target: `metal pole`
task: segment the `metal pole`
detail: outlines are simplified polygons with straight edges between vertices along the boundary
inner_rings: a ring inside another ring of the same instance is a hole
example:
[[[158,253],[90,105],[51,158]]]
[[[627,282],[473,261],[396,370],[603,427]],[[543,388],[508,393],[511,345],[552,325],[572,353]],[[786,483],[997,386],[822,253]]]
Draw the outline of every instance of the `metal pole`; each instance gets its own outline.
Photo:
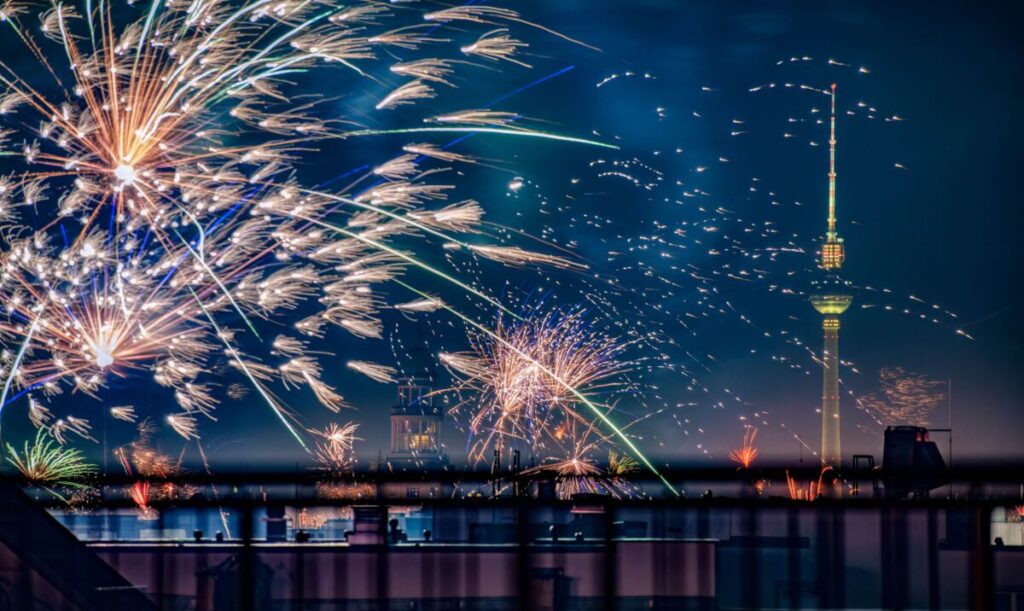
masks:
[[[237,580],[239,609],[246,611],[254,610],[255,598],[255,583],[254,576],[255,572],[253,554],[254,520],[252,499],[247,498],[244,502],[241,514],[242,522],[241,526],[242,546],[237,566]]]
[[[952,430],[953,424],[953,417],[952,413],[953,408],[952,399],[952,382],[950,377],[947,382],[948,423],[949,432],[948,435],[948,447],[949,469],[953,469],[953,434]],[[949,483],[948,498],[953,499],[953,483],[951,478]]]
[[[531,607],[530,568],[529,541],[529,526],[527,522],[530,512],[525,510],[528,502],[525,498],[516,499],[515,508],[515,513],[517,536],[517,580],[518,584],[516,597],[517,607],[520,611],[529,611]]]
[[[803,592],[801,586],[802,580],[801,569],[801,548],[797,543],[800,536],[799,510],[790,507],[786,512],[786,530],[789,543],[786,549],[787,559],[787,566],[789,583],[788,600],[790,609],[801,609]]]
[[[604,590],[604,608],[608,611],[614,611],[618,608],[616,602],[617,594],[617,547],[614,537],[615,509],[613,503],[607,502],[604,506]]]
[[[972,556],[974,599],[974,609],[979,611],[993,608],[994,577],[992,567],[991,530],[991,523],[992,509],[985,504],[981,504],[973,511],[975,538]]]
[[[941,610],[941,594],[938,519],[935,507],[929,507],[927,512],[928,582],[928,590],[929,610]]]

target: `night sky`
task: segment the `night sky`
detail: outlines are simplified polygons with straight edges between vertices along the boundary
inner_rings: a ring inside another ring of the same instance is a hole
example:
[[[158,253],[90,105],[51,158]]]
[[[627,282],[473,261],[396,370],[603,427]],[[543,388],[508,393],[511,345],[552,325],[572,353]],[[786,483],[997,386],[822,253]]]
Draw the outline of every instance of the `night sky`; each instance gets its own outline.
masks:
[[[1017,246],[1022,186],[1016,156],[1024,131],[1019,109],[1022,44],[1016,28],[1022,14],[1009,3],[893,4],[705,1],[518,2],[523,16],[602,49],[599,53],[529,29],[513,29],[531,44],[528,70],[512,66],[458,83],[464,107],[515,111],[553,132],[613,142],[620,150],[476,135],[452,149],[487,160],[456,178],[460,196],[480,199],[490,221],[570,248],[591,267],[587,273],[508,269],[493,263],[452,266],[506,301],[589,307],[595,319],[623,323],[659,338],[660,366],[649,369],[657,351],[639,346],[629,355],[645,362],[635,374],[642,391],[618,398],[617,417],[624,421],[663,410],[637,426],[638,444],[661,464],[700,464],[723,460],[742,438],[744,421],[759,426],[758,445],[766,459],[794,465],[801,452],[795,433],[815,450],[820,443],[820,371],[799,343],[820,350],[820,320],[805,298],[821,271],[814,269],[815,246],[826,226],[827,129],[827,97],[798,87],[838,85],[838,215],[848,257],[842,276],[856,285],[854,305],[843,318],[840,356],[853,365],[842,370],[843,387],[860,397],[877,391],[881,367],[900,367],[935,380],[952,380],[956,457],[1022,459],[1022,382],[1021,259]],[[373,342],[332,335],[327,347],[337,354],[338,371],[326,375],[358,410],[342,416],[360,423],[359,461],[366,466],[386,450],[388,409],[395,399],[394,386],[376,384],[340,367],[349,358],[399,362],[406,371],[419,371],[425,356],[466,346],[463,326],[442,313],[409,319],[395,314],[385,318],[386,340]],[[216,468],[299,465],[306,459],[268,411],[251,398],[220,405],[217,421],[202,424],[202,442]],[[303,180],[314,185],[388,158],[407,140],[384,137],[328,145],[299,168]],[[368,122],[382,87],[370,82],[313,76],[310,85],[334,98],[338,111]],[[843,396],[843,453],[881,453],[881,427]],[[131,401],[144,413],[160,417],[166,397],[142,376],[112,384],[103,397],[109,406]],[[4,409],[4,438],[28,434],[23,408]],[[465,437],[449,419],[445,439],[454,463],[464,462]],[[330,414],[297,398],[289,402],[312,424],[326,423]],[[111,446],[131,439],[132,427],[112,422],[105,429]],[[386,120],[393,126],[419,122],[423,112],[398,110]],[[158,439],[163,451],[178,453],[182,441],[166,430]],[[494,311],[460,302],[480,320],[493,320]],[[805,249],[769,257],[763,249],[789,245]],[[945,404],[930,417],[932,426],[946,426]],[[765,270],[765,278],[744,277],[740,271]],[[444,264],[444,253],[425,255]],[[440,368],[439,386],[450,381]]]

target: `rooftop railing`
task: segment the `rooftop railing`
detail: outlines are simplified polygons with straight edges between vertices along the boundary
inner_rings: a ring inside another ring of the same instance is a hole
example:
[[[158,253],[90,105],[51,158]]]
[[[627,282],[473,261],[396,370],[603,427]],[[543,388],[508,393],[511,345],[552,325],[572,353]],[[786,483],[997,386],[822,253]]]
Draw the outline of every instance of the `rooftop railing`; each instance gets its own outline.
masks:
[[[840,608],[1017,609],[1024,598],[1024,524],[1017,513],[1024,470],[1002,467],[961,467],[947,473],[947,483],[917,498],[887,498],[883,472],[861,473],[856,495],[853,471],[812,500],[791,500],[786,477],[807,483],[820,477],[820,469],[675,469],[662,473],[681,495],[670,493],[654,477],[630,476],[631,496],[584,494],[558,499],[558,482],[543,474],[459,472],[362,472],[345,476],[278,472],[186,475],[146,480],[149,486],[174,488],[139,507],[128,491],[141,479],[116,476],[104,480],[81,506],[69,508],[36,486],[25,490],[72,532],[95,534],[78,539],[160,608],[230,609],[648,609],[652,608],[779,609]],[[54,545],[44,539],[22,547]],[[18,579],[6,585],[16,592]]]

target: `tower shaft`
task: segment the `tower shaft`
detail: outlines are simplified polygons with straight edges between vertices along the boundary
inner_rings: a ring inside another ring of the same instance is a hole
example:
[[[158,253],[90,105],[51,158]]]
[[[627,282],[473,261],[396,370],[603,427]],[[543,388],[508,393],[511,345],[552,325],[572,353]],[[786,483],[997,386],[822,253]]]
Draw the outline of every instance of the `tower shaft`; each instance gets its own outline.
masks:
[[[822,436],[821,457],[823,464],[837,468],[841,467],[840,414],[839,373],[839,316],[826,315],[823,320],[824,343],[822,359],[823,369],[822,418]]]

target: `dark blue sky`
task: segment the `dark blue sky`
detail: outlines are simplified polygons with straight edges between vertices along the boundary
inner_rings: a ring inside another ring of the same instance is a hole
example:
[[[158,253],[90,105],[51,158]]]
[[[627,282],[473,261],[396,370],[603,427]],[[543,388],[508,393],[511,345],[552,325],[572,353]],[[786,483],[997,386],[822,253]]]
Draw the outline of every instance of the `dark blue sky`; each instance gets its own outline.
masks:
[[[540,198],[556,204],[571,196],[575,214],[608,217],[625,233],[648,233],[652,223],[697,222],[709,215],[657,201],[674,193],[662,185],[654,194],[597,178],[587,164],[596,158],[639,159],[664,173],[666,183],[679,179],[712,195],[702,205],[724,207],[749,220],[774,220],[784,235],[795,233],[805,246],[824,229],[826,151],[807,144],[828,140],[824,126],[786,124],[787,117],[809,117],[808,109],[826,102],[804,91],[748,92],[752,86],[768,83],[840,84],[840,111],[863,99],[878,108],[877,119],[840,116],[839,193],[841,231],[848,241],[849,260],[843,274],[857,284],[892,288],[893,295],[858,296],[858,303],[912,307],[911,294],[959,313],[960,319],[935,325],[881,309],[852,309],[843,326],[842,356],[855,362],[862,375],[844,372],[844,380],[859,394],[875,391],[879,367],[900,366],[939,379],[953,379],[958,453],[979,457],[1021,453],[1017,430],[1024,420],[1019,410],[1022,325],[1020,319],[1021,258],[1014,242],[1021,219],[1015,143],[1022,141],[1019,108],[1021,46],[1010,26],[1020,14],[1007,6],[940,3],[927,7],[855,3],[589,2],[529,3],[520,7],[524,15],[603,49],[598,53],[525,34],[534,46],[533,71],[507,70],[500,85],[462,86],[467,106],[478,106],[571,65],[574,69],[493,106],[547,121],[554,132],[615,137],[623,150],[613,156],[580,147],[524,145],[478,138],[461,150],[501,161],[507,172],[482,173],[466,188],[487,205],[489,218],[539,234],[543,226],[554,226],[604,273],[618,274],[625,283],[643,281],[605,260],[609,231],[551,220],[538,212]],[[774,365],[767,356],[784,351],[732,317],[697,322],[694,336],[665,318],[660,321],[688,353],[714,356],[700,378],[713,390],[676,414],[693,422],[689,438],[666,416],[645,429],[645,448],[669,461],[697,459],[706,449],[721,460],[743,435],[736,415],[762,409],[773,414],[760,436],[763,452],[790,461],[799,448],[779,426],[780,421],[817,447],[819,379]],[[818,318],[802,298],[767,293],[764,287],[721,282],[721,293],[765,330],[786,329],[817,349],[820,335]],[[386,410],[394,391],[374,386],[359,401],[366,459],[385,441]],[[872,424],[848,402],[844,404],[846,452],[880,452],[880,435],[857,430]],[[668,406],[693,399],[680,376],[654,376]],[[772,209],[763,193],[750,194],[752,176],[781,201],[804,203]],[[509,199],[505,188],[514,173],[536,185]],[[714,403],[731,399],[725,388],[741,396],[748,405],[714,410]],[[624,78],[595,88],[605,76],[628,71],[657,78]],[[579,286],[555,292],[564,304],[579,301]],[[709,271],[719,264],[694,249],[692,262]],[[511,274],[516,289],[536,289],[528,274]],[[810,253],[786,262],[788,269],[810,269]],[[825,63],[830,58],[870,69],[870,75]],[[800,273],[792,281],[793,289],[806,289],[812,274]],[[811,56],[814,62],[775,64],[790,56]],[[452,454],[461,454],[460,435],[448,434]],[[736,117],[751,134],[731,137]],[[957,324],[978,339],[969,342],[953,332]],[[906,120],[885,122],[893,114]]]
[[[742,437],[740,415],[768,412],[759,437],[763,453],[782,461],[794,461],[798,450],[792,432],[817,447],[819,372],[791,339],[819,348],[821,324],[803,296],[784,296],[777,287],[805,291],[813,277],[813,240],[824,231],[827,159],[827,132],[810,108],[826,109],[825,97],[781,84],[839,85],[840,116],[838,157],[840,233],[848,240],[844,277],[861,286],[888,287],[893,293],[859,292],[842,328],[841,356],[854,362],[861,375],[845,370],[843,379],[857,395],[875,391],[879,367],[895,365],[953,383],[958,456],[1021,458],[1022,390],[1021,257],[1017,245],[1021,183],[1016,151],[1022,139],[1020,11],[1007,3],[925,3],[584,1],[522,2],[516,7],[528,18],[603,49],[599,53],[517,28],[531,44],[533,70],[506,69],[501,76],[459,83],[464,108],[482,107],[547,75],[562,73],[491,106],[541,120],[547,130],[614,141],[622,150],[611,152],[570,145],[472,138],[457,149],[495,161],[496,168],[476,169],[459,182],[461,194],[481,200],[490,220],[575,246],[596,272],[637,290],[664,291],[663,277],[676,283],[675,296],[622,294],[615,302],[627,311],[661,300],[666,308],[641,323],[676,342],[665,354],[696,372],[708,392],[687,391],[689,377],[665,371],[650,375],[646,408],[633,396],[621,402],[624,416],[665,405],[666,412],[641,426],[641,446],[664,462],[704,460],[705,451],[721,461]],[[225,402],[216,423],[203,424],[203,442],[220,465],[296,463],[303,457],[262,405],[252,402]],[[359,410],[350,416],[362,424],[361,456],[372,461],[386,442],[387,411],[395,392],[340,370],[333,381]],[[490,266],[482,276],[495,292],[542,292],[566,306],[586,301],[594,282],[571,275],[508,272]],[[363,163],[376,164],[393,154],[402,141],[383,138],[331,146],[302,170],[310,183],[325,180]],[[881,454],[880,430],[848,400],[844,405],[844,451]],[[320,81],[345,113],[368,113],[382,90],[372,83]],[[682,226],[689,231],[670,261],[650,251],[609,258],[607,252],[627,250],[637,236],[668,235]],[[703,286],[670,267],[697,266],[703,273],[764,267],[773,277],[761,282],[735,281],[721,275]],[[431,351],[459,348],[461,328],[440,315],[422,330]],[[339,365],[353,355],[387,361],[394,340],[372,344],[338,337]],[[810,250],[769,265],[736,254],[791,240]],[[595,160],[631,162],[627,174],[658,185],[649,191],[615,176],[601,176]],[[928,310],[908,294],[959,314],[934,325],[899,312]],[[418,326],[397,317],[387,324],[409,348]],[[709,310],[697,288],[714,286],[720,315],[686,317]],[[141,382],[110,389],[110,403],[147,392]],[[739,228],[768,221],[776,233],[765,239]],[[460,460],[465,438],[449,431],[449,451]],[[803,373],[772,360],[773,354],[803,361]],[[314,424],[328,419],[314,408],[299,406]],[[397,112],[392,122],[417,121],[421,113]],[[518,175],[527,185],[513,195],[506,187]],[[169,434],[160,438],[168,451],[181,445]],[[149,409],[160,415],[162,396],[154,394]],[[751,92],[749,88],[773,82],[777,89]],[[873,120],[856,101],[878,108]],[[602,78],[634,72],[596,88]],[[958,327],[976,338],[971,342],[953,332]],[[814,61],[775,63],[796,56]],[[830,57],[853,67],[828,65]]]
[[[635,3],[599,18],[589,10],[584,33],[592,31],[628,65],[658,73],[662,92],[677,115],[699,105],[783,130],[782,119],[798,112],[792,96],[754,97],[745,92],[749,86],[788,80],[824,86],[833,80],[840,84],[841,109],[862,98],[879,107],[880,115],[897,114],[907,119],[899,124],[840,118],[839,207],[850,258],[844,276],[861,284],[886,287],[937,302],[961,314],[960,325],[978,340],[968,343],[944,330],[899,315],[852,309],[842,330],[842,356],[856,361],[865,379],[843,378],[866,393],[878,367],[900,365],[938,378],[953,378],[958,450],[966,455],[989,456],[1021,453],[1016,431],[1024,418],[1019,411],[1022,324],[1020,318],[1021,257],[1015,243],[1021,221],[1016,143],[1020,141],[1021,44],[1012,27],[1021,15],[1008,4],[940,3],[921,4],[817,3],[656,3]],[[683,128],[668,138],[693,147],[722,145],[725,156],[742,165],[715,185],[719,193],[742,174],[757,175],[789,197],[810,204],[786,220],[786,227],[805,235],[817,233],[824,213],[824,150],[772,138],[730,143],[723,125],[714,133]],[[815,397],[817,380],[791,381],[743,361],[736,352],[721,375],[755,401],[778,412]],[[859,418],[845,405],[846,447],[878,452],[877,437],[858,437],[852,426]],[[799,331],[808,342],[817,341],[814,316],[798,309]],[[820,64],[826,57],[870,68],[870,75]],[[721,89],[720,101],[702,103],[696,92],[705,84]],[[805,65],[775,67],[777,59],[807,55],[820,61]],[[721,343],[744,342],[725,333]],[[803,426],[806,437],[816,439],[813,427]],[[666,134],[649,133],[652,144]],[[575,20],[567,12],[557,19]]]

